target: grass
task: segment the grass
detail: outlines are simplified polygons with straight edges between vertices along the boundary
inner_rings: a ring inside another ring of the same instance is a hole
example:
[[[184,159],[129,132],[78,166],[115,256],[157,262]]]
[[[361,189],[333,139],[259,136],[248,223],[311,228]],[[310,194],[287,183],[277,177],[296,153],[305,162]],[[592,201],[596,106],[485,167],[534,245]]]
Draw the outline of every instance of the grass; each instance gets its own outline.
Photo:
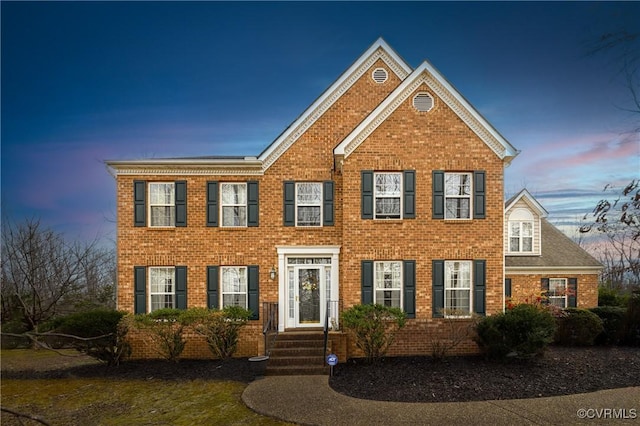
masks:
[[[62,379],[35,379],[31,380],[3,379],[1,384],[2,406],[20,412],[38,416],[53,425],[129,425],[133,424],[166,425],[217,424],[234,425],[283,425],[287,424],[257,414],[247,408],[240,398],[246,385],[240,382],[199,380],[174,382],[158,380],[134,380],[94,378],[66,378]],[[15,368],[24,369],[28,364],[50,365],[65,357],[46,351],[17,350],[3,351],[2,355],[2,369]],[[19,424],[10,414],[2,413],[2,425]],[[37,424],[26,420],[24,424]]]

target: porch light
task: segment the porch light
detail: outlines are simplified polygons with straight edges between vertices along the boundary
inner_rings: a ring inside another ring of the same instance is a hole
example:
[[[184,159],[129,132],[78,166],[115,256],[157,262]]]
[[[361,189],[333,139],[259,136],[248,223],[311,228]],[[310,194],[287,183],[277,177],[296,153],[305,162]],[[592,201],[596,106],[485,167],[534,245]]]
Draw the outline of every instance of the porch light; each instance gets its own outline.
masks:
[[[275,280],[277,274],[277,270],[276,269],[273,265],[270,271],[270,278],[271,280]]]

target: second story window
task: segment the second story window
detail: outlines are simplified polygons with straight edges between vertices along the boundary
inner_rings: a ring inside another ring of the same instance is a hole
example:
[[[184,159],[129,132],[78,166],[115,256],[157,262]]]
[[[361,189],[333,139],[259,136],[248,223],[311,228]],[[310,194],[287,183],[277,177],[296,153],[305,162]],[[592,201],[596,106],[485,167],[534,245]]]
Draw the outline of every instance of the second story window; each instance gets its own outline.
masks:
[[[471,219],[471,208],[472,186],[471,188],[472,177],[472,173],[445,173],[445,219]]]
[[[402,173],[375,173],[374,177],[375,219],[400,219],[402,216],[401,200],[402,196]]]
[[[534,233],[534,218],[532,214],[529,210],[522,208],[517,208],[511,212],[508,218],[508,251],[512,253],[532,253],[534,249],[533,247]]]
[[[322,226],[322,210],[323,200],[321,183],[296,183],[296,226]]]
[[[221,204],[222,226],[227,227],[242,227],[247,226],[247,196],[246,192],[247,186],[243,183],[221,183]]]
[[[155,227],[171,227],[175,225],[175,190],[174,183],[149,183],[149,195],[150,226]]]

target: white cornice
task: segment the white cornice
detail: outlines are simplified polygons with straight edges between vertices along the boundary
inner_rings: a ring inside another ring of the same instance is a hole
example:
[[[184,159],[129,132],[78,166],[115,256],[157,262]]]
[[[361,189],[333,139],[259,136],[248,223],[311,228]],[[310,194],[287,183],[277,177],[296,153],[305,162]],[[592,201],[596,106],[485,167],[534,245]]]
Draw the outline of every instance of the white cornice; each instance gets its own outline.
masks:
[[[204,158],[188,159],[188,158],[176,159],[122,160],[105,161],[105,163],[112,175],[254,175],[263,175],[262,163],[254,157],[246,157],[244,158]]]
[[[531,274],[540,275],[552,275],[550,274],[566,275],[593,274],[598,273],[604,268],[595,266],[575,267],[569,267],[565,266],[557,267],[545,267],[541,266],[531,267],[524,267],[519,266],[515,267],[505,267],[505,273],[508,275],[533,275]]]
[[[512,198],[507,206],[505,206],[505,214],[507,214],[510,210],[516,203],[522,199],[532,208],[535,209],[540,217],[547,217],[548,213],[544,207],[529,193],[527,189],[522,189],[516,196]]]

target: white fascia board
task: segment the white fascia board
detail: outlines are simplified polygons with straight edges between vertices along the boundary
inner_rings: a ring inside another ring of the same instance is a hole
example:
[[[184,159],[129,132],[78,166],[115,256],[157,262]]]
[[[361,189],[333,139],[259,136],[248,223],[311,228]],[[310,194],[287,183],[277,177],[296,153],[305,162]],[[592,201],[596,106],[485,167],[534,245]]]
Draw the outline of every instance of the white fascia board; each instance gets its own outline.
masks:
[[[267,160],[275,153],[279,150],[282,145],[306,123],[305,129],[315,122],[324,112],[331,105],[347,90],[343,86],[376,52],[378,49],[382,49],[384,53],[391,61],[396,63],[397,67],[389,65],[391,70],[402,80],[412,73],[412,68],[380,37],[319,97],[292,123],[260,154],[258,158],[265,163],[265,169],[269,167],[281,153],[277,155],[275,159]],[[294,141],[305,132],[301,131],[299,136],[294,136]],[[328,101],[335,97],[329,105],[323,105]],[[339,96],[334,96],[337,92],[341,92]],[[386,58],[382,55],[382,59],[386,62]],[[288,146],[294,142],[289,142]]]
[[[516,197],[513,198],[510,204],[505,207],[505,213],[509,212],[512,207],[518,202],[524,198],[528,205],[537,210],[538,215],[545,218],[548,216],[548,212],[529,192],[526,188],[519,192]]]
[[[108,160],[104,162],[109,171],[113,176],[120,175],[149,175],[153,174],[164,175],[203,175],[207,174],[218,175],[262,175],[262,162],[255,157],[235,157],[231,158],[188,158],[166,159],[120,160]]]
[[[589,267],[573,267],[569,266],[547,267],[537,266],[535,267],[505,267],[505,271],[506,275],[550,275],[554,274],[561,275],[567,275],[594,274],[599,273],[604,267],[591,266]]]

